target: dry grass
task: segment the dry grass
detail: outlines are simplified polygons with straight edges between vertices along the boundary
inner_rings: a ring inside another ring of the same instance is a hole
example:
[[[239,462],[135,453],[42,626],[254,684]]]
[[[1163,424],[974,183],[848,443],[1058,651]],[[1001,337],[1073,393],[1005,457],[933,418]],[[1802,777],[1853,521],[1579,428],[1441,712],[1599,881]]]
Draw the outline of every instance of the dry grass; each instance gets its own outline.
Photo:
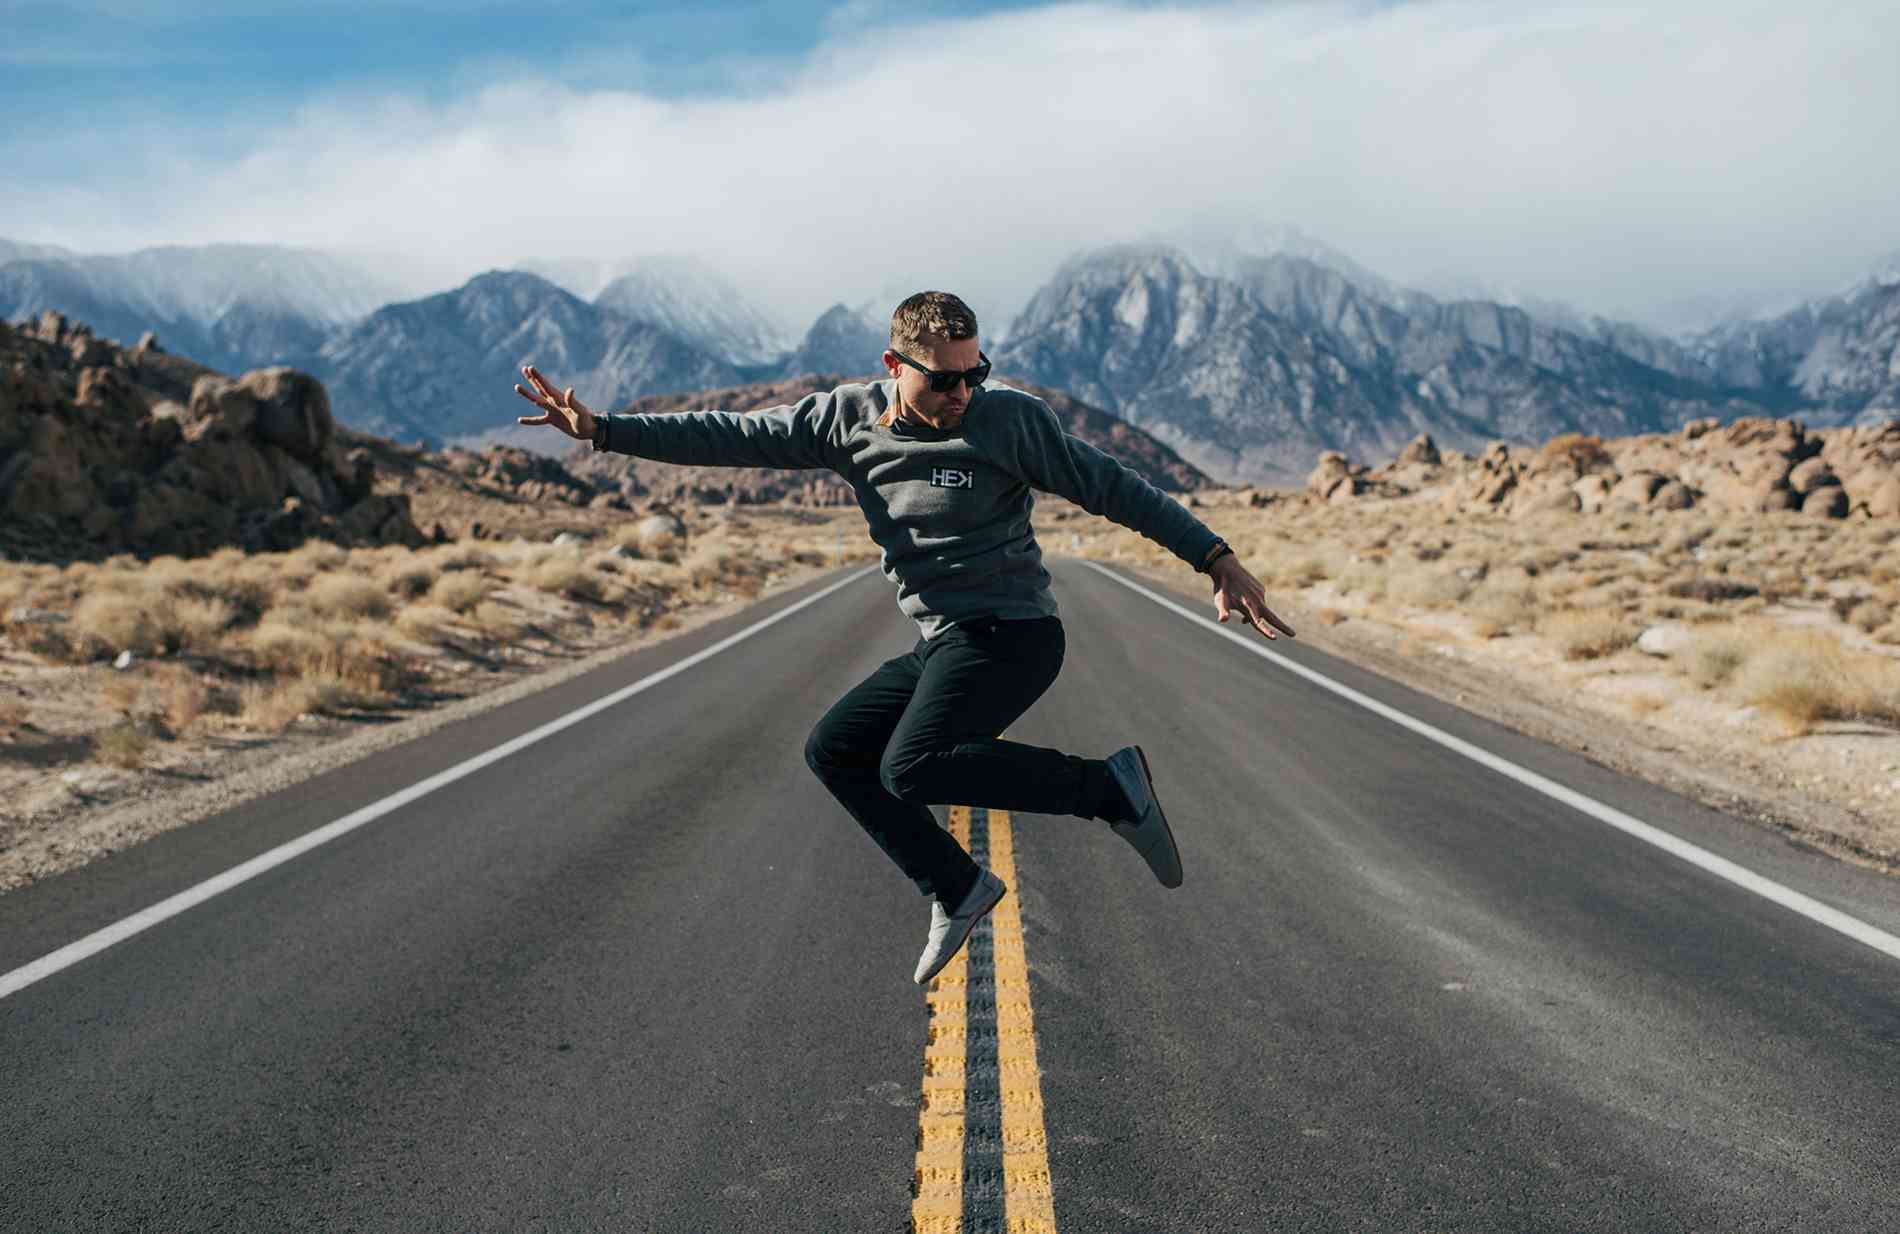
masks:
[[[376,583],[390,594],[402,600],[412,601],[428,594],[442,572],[438,564],[419,555],[394,558],[385,563],[375,574]]]
[[[520,637],[528,626],[517,610],[495,601],[484,601],[475,608],[471,615],[473,622],[483,635],[489,638],[506,641]]]
[[[458,620],[457,613],[439,604],[426,603],[408,606],[397,616],[396,627],[401,634],[421,642],[433,644],[445,644],[453,640],[453,628]]]
[[[208,709],[210,695],[205,683],[195,674],[181,666],[171,665],[158,674],[154,683],[159,712],[169,730],[175,734],[184,734],[195,730]]]
[[[154,741],[152,735],[135,720],[123,720],[93,735],[91,742],[93,758],[109,765],[126,769],[136,769],[145,765],[149,758]]]
[[[120,578],[109,577],[100,581],[115,584],[91,591],[74,608],[66,636],[78,659],[95,659],[128,650],[142,656],[154,656],[173,649],[175,604],[162,590],[127,587]]]
[[[1474,584],[1452,570],[1399,567],[1393,571],[1388,587],[1388,598],[1399,603],[1429,609],[1442,609],[1457,606],[1472,592]]]
[[[1490,638],[1513,632],[1527,632],[1534,627],[1541,608],[1535,589],[1525,582],[1489,582],[1477,588],[1467,601],[1464,609],[1476,619],[1477,631],[1481,637]]]
[[[471,612],[486,598],[492,589],[488,581],[473,572],[446,573],[430,588],[429,597],[436,604],[458,614]]]
[[[1900,724],[1900,665],[1888,658],[1852,652],[1829,634],[1785,632],[1763,646],[1736,672],[1735,688],[1746,703],[1780,714],[1794,733],[1805,734],[1824,720],[1857,720]]]
[[[318,616],[357,619],[381,619],[389,616],[393,607],[388,592],[376,582],[352,573],[334,573],[323,576],[312,583],[305,598],[308,605]]]
[[[1685,667],[1691,682],[1704,689],[1714,689],[1727,684],[1755,650],[1758,639],[1732,627],[1698,632],[1684,657]]]
[[[1348,562],[1334,580],[1335,588],[1340,596],[1355,596],[1370,602],[1376,602],[1385,598],[1388,590],[1388,574],[1384,564],[1368,561]]]
[[[31,713],[31,708],[25,701],[18,699],[0,699],[0,739],[11,740],[27,727]]]
[[[1612,655],[1633,645],[1642,630],[1619,609],[1563,610],[1539,621],[1538,632],[1550,640],[1566,660],[1596,659]]]
[[[536,565],[529,577],[530,583],[539,590],[551,594],[560,594],[572,599],[600,603],[610,598],[611,582],[603,573],[589,568],[579,560],[566,556],[545,560]]]

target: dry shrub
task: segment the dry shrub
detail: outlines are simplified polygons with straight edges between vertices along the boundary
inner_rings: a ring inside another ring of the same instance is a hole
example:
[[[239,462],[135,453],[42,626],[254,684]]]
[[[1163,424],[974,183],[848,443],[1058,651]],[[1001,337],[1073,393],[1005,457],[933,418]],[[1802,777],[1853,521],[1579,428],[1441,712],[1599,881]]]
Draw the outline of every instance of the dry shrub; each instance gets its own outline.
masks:
[[[247,727],[275,733],[282,733],[301,716],[319,710],[313,701],[319,691],[310,679],[291,679],[275,683],[252,683],[244,688],[240,721]]]
[[[1885,625],[1871,632],[1871,637],[1877,642],[1884,645],[1900,645],[1900,620],[1889,622]]]
[[[1348,615],[1336,609],[1328,608],[1321,608],[1316,614],[1319,621],[1329,627],[1337,626],[1348,619]]]
[[[404,600],[414,600],[426,595],[441,573],[438,565],[413,553],[390,561],[376,572],[376,582],[390,593]]]
[[[1557,436],[1545,444],[1541,452],[1543,461],[1550,464],[1568,460],[1579,472],[1586,472],[1599,465],[1611,463],[1612,459],[1599,436],[1576,433],[1568,433]]]
[[[135,671],[115,672],[108,674],[101,687],[101,698],[106,707],[120,716],[129,718],[137,714],[145,694],[145,685],[142,674]]]
[[[599,572],[585,568],[582,562],[569,558],[553,558],[542,561],[534,567],[529,577],[531,584],[540,591],[551,594],[561,594],[573,599],[600,602],[606,598],[610,584]]]
[[[1875,599],[1864,599],[1852,605],[1844,615],[1846,622],[1863,633],[1872,634],[1890,621],[1894,614],[1893,608]]]
[[[1796,735],[1809,732],[1819,721],[1831,719],[1858,719],[1900,724],[1900,666],[1887,657],[1855,654],[1829,635],[1810,632],[1777,635],[1761,647],[1736,674],[1736,686],[1745,702],[1781,714]]]
[[[1468,599],[1465,610],[1477,619],[1481,636],[1489,638],[1511,630],[1528,630],[1534,625],[1541,608],[1536,591],[1529,584],[1500,582],[1480,586]]]
[[[1436,570],[1400,569],[1393,574],[1388,587],[1388,596],[1396,602],[1431,609],[1452,607],[1461,603],[1472,591],[1473,584],[1452,571]]]
[[[498,564],[495,555],[477,546],[456,544],[442,547],[434,551],[431,561],[443,571],[453,572],[488,569]]]
[[[486,636],[503,640],[517,638],[527,626],[524,620],[511,608],[498,602],[484,601],[473,610],[471,617],[478,629]]]
[[[306,600],[311,609],[321,616],[364,619],[368,618],[379,619],[388,617],[393,607],[386,591],[374,581],[349,572],[324,575],[310,586]]]
[[[438,604],[428,603],[409,606],[400,613],[396,622],[398,630],[406,636],[428,643],[443,643],[452,639],[452,629],[457,619],[456,612]]]
[[[1326,562],[1316,557],[1305,557],[1293,563],[1281,576],[1287,583],[1302,588],[1311,586],[1330,577],[1331,571]]]
[[[1367,600],[1376,602],[1386,596],[1388,588],[1387,570],[1383,567],[1370,562],[1349,562],[1334,580],[1337,591],[1342,596],[1357,595]]]
[[[357,682],[335,674],[318,673],[307,676],[268,684],[255,682],[244,689],[242,722],[248,727],[281,733],[302,716],[335,713],[377,701],[375,695]]]
[[[251,633],[248,646],[259,664],[277,673],[307,678],[332,678],[348,683],[359,702],[377,699],[400,687],[408,678],[412,667],[386,639],[381,626],[365,622],[292,623],[273,613]]]
[[[1734,628],[1698,632],[1685,655],[1685,666],[1690,680],[1701,688],[1712,689],[1727,683],[1748,659],[1760,640]]]
[[[327,541],[313,539],[306,542],[285,556],[291,563],[306,564],[318,572],[333,570],[345,565],[349,559],[349,553],[340,547]]]
[[[177,602],[158,589],[125,590],[107,589],[92,591],[80,600],[69,623],[67,638],[78,658],[88,659],[128,650],[140,655],[157,655],[177,648]]]
[[[92,756],[97,760],[119,768],[135,769],[145,765],[153,743],[153,736],[136,721],[125,720],[95,734],[91,738]]]
[[[231,602],[222,598],[186,597],[177,601],[175,610],[177,635],[180,649],[199,652],[208,651],[216,647],[225,631],[235,624],[239,614]]]
[[[468,613],[484,600],[491,590],[491,584],[477,574],[459,572],[445,574],[436,581],[429,591],[430,600],[456,613]]]
[[[172,665],[159,675],[156,684],[160,711],[166,725],[174,733],[190,732],[196,726],[207,709],[208,691],[203,681],[182,666]]]
[[[1637,625],[1618,609],[1567,610],[1545,617],[1539,623],[1539,633],[1552,641],[1566,659],[1593,659],[1612,655],[1632,645],[1641,632]]]

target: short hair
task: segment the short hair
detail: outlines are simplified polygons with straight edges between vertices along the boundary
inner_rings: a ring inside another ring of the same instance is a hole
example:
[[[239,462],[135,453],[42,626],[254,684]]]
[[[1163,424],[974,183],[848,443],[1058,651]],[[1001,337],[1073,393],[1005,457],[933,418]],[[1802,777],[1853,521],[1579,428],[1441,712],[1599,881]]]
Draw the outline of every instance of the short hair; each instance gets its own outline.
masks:
[[[890,348],[896,351],[913,350],[933,343],[977,337],[978,326],[975,314],[958,296],[944,291],[922,291],[905,299],[893,313],[890,334]]]

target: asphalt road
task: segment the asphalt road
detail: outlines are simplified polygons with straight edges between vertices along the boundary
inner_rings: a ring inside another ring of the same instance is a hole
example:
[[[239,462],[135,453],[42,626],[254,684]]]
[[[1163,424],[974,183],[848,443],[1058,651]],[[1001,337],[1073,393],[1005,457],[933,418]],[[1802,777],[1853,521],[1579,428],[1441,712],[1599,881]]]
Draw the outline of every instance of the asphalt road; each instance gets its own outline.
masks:
[[[928,926],[928,907],[803,766],[804,737],[833,699],[916,638],[874,573],[579,724],[463,777],[0,1000],[0,1228],[9,1231],[900,1231],[911,1223],[929,1006],[909,978]],[[1052,561],[1070,646],[1064,676],[1009,736],[1095,756],[1140,741],[1184,852],[1185,886],[1168,892],[1102,824],[1024,813],[1010,820],[1055,1229],[1067,1231],[1900,1231],[1900,961],[1510,780],[1313,684],[1073,560]],[[620,663],[0,900],[1,974],[667,666],[843,577],[842,573]],[[1310,640],[1272,645],[1343,683],[1890,933],[1900,933],[1900,887],[1330,660]],[[969,1192],[963,1229],[1004,1228],[1000,1199]],[[997,1089],[994,1044],[970,1051],[970,1091]]]

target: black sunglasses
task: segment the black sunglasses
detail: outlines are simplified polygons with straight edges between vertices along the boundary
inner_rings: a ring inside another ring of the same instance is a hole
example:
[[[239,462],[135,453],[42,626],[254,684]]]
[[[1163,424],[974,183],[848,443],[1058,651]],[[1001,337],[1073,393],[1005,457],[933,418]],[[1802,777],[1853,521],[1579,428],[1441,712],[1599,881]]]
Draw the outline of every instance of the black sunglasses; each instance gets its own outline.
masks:
[[[893,350],[891,354],[926,375],[930,390],[939,393],[946,393],[955,388],[959,382],[965,383],[973,393],[986,381],[991,371],[991,365],[986,356],[979,350],[980,365],[968,370],[960,371],[941,371],[933,370]]]

